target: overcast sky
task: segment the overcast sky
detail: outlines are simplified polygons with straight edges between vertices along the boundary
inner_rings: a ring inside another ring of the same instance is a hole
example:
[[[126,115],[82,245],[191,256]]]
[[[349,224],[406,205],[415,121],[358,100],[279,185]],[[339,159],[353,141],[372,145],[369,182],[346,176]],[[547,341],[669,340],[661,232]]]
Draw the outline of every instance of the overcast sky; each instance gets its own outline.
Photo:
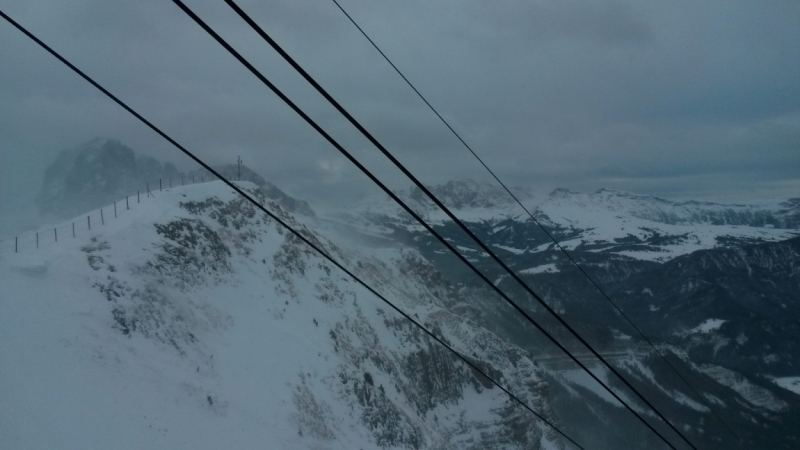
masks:
[[[558,187],[589,191],[604,187],[669,197],[737,201],[800,197],[800,1],[738,0],[644,1],[421,1],[385,2],[340,0],[351,15],[474,149],[507,183],[543,191]],[[372,192],[363,177],[170,1],[44,0],[0,0],[0,8],[189,148],[213,163],[233,162],[240,154],[247,164],[295,195],[325,197]],[[454,178],[489,179],[461,145],[401,80],[330,0],[238,1],[240,5],[389,149],[426,183],[438,183]],[[117,137],[137,151],[189,168],[193,167],[172,148],[6,23],[0,20],[0,123],[2,211],[6,215],[28,204],[40,183],[42,169],[62,150],[100,136]],[[191,0],[186,2],[343,144],[397,186],[407,185],[345,121],[315,93],[221,0]]]

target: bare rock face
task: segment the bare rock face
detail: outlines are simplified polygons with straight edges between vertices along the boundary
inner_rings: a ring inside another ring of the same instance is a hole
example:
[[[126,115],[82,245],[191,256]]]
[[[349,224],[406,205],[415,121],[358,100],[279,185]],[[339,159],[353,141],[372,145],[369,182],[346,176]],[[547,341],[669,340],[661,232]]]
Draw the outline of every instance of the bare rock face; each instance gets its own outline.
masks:
[[[62,151],[46,171],[42,187],[37,197],[37,205],[41,214],[58,218],[67,218],[106,205],[127,195],[135,194],[137,188],[143,188],[146,182],[151,182],[151,189],[155,188],[159,179],[180,178],[180,174],[173,164],[168,163],[164,164],[148,156],[138,155],[129,147],[114,139],[97,138],[71,149]]]

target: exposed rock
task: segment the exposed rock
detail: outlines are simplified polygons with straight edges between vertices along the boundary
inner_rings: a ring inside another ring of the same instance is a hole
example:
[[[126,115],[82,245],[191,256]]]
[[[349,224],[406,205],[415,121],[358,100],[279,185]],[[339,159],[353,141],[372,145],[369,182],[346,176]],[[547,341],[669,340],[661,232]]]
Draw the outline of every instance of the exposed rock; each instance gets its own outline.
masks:
[[[171,178],[177,182],[180,177],[178,170],[170,163],[162,164],[150,156],[136,155],[134,151],[117,140],[101,138],[97,138],[89,142],[68,150],[62,151],[54,162],[46,170],[43,183],[36,201],[41,214],[58,218],[68,218],[87,211],[107,205],[128,195],[135,195],[137,189],[145,192],[145,183],[149,181],[151,190],[157,190],[159,178],[165,183]]]

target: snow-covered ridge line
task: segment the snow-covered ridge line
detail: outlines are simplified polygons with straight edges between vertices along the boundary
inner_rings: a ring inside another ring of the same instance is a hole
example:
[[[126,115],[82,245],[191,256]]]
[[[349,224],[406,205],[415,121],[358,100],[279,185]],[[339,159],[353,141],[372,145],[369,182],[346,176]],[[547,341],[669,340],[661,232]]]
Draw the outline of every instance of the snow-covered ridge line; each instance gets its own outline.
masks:
[[[707,202],[674,202],[663,199],[603,189],[591,194],[576,193],[557,188],[544,201],[536,203],[531,196],[523,196],[523,200],[541,224],[552,233],[570,236],[559,240],[565,250],[614,254],[640,260],[663,262],[695,251],[726,246],[733,242],[772,242],[788,239],[800,234],[800,199],[765,205],[726,205]],[[460,219],[474,227],[490,227],[483,239],[499,241],[492,245],[516,254],[521,251],[534,253],[548,249],[547,244],[515,241],[513,246],[508,240],[514,238],[514,224],[535,231],[536,227],[518,205],[514,204],[508,195],[494,187],[473,182],[450,182],[433,188],[434,193],[442,193],[442,199]],[[344,211],[328,211],[327,214],[378,231],[399,227],[416,234],[423,230],[400,207],[381,195],[364,201],[358,207]],[[429,223],[436,226],[444,226],[451,221],[448,216],[423,197],[420,191],[413,190],[399,195]]]
[[[667,224],[695,225],[699,224],[722,225],[742,225],[787,228],[797,228],[800,224],[800,198],[790,199],[780,202],[776,201],[757,205],[731,204],[724,204],[691,200],[678,202],[650,196],[643,196],[625,192],[606,189],[602,189],[590,194],[573,192],[557,188],[540,207],[546,209],[553,207],[575,206],[590,209],[602,209],[622,215]]]
[[[580,193],[558,188],[543,199],[539,199],[530,192],[519,193],[518,197],[529,211],[543,213],[549,216],[548,210],[562,208],[604,210],[625,217],[633,217],[659,223],[690,225],[704,224],[715,225],[744,225],[777,228],[800,228],[800,198],[769,202],[756,205],[715,203],[691,200],[687,201],[673,201],[661,198],[607,189],[601,189],[593,193]],[[482,212],[484,220],[505,216],[524,217],[525,213],[501,187],[486,183],[482,184],[469,180],[458,180],[428,187],[450,209],[461,212]],[[375,215],[395,216],[399,212],[398,207],[382,193],[361,202],[354,210]],[[414,187],[407,191],[397,193],[399,197],[419,212],[433,214],[437,219],[441,212],[418,188]]]
[[[280,448],[562,448],[559,438],[406,322],[220,182],[171,189],[85,235],[34,252],[0,257],[0,361],[0,423],[12,433],[0,433],[0,447],[61,448],[98,447],[128,435],[129,448],[202,448],[270,446]],[[607,427],[608,423],[630,423],[628,415],[576,372],[565,356],[529,337],[490,295],[436,264],[436,252],[402,220],[352,222],[293,214],[250,184],[242,184],[263,202],[430,329],[542,413],[589,440],[608,440],[612,448],[632,446],[628,427]],[[651,351],[620,332],[606,336],[593,315],[575,317],[589,333],[607,342],[603,353],[622,364],[637,382],[680,412],[674,419],[699,439],[712,435],[709,412],[654,367]],[[553,278],[569,279],[552,246],[539,236],[536,245],[527,245],[529,223],[506,217],[478,223],[520,270],[547,284]],[[708,390],[728,408],[744,407],[791,419],[778,385],[773,392],[749,376],[698,364],[694,366]],[[705,342],[737,325],[733,319],[715,329],[691,334],[688,338]],[[591,247],[579,236],[594,230],[566,229],[572,252]],[[653,303],[660,293],[649,280],[637,289]],[[727,317],[710,313],[693,320],[682,329],[692,329],[708,317]],[[635,439],[636,446],[652,447],[646,432]],[[735,337],[720,336],[731,345],[742,345]],[[755,428],[772,419],[756,416]],[[755,268],[757,259],[736,262]],[[456,247],[470,248],[453,236]],[[470,251],[471,259],[487,257]]]
[[[40,448],[90,448],[128,436],[121,448],[202,448],[239,447],[314,448],[340,446],[347,448],[452,448],[503,443],[501,447],[537,446],[558,447],[558,438],[514,407],[503,393],[492,387],[376,299],[220,182],[171,190],[85,236],[29,254],[0,260],[0,282],[4,287],[0,310],[2,372],[0,419],[9,433],[0,434],[0,446]],[[547,406],[546,385],[531,362],[519,370],[521,351],[484,331],[454,320],[441,305],[450,294],[436,281],[434,270],[412,252],[388,250],[368,256],[338,247],[333,242],[305,229],[328,252],[355,268],[377,289],[388,291],[401,307],[436,329],[454,328],[471,340],[452,345],[470,345],[471,358],[489,370],[506,370],[513,387],[540,407]],[[293,226],[304,227],[274,201],[267,206]],[[522,435],[510,433],[504,424],[509,417],[526,423]],[[264,193],[242,184],[266,203]],[[479,348],[491,344],[491,356]]]

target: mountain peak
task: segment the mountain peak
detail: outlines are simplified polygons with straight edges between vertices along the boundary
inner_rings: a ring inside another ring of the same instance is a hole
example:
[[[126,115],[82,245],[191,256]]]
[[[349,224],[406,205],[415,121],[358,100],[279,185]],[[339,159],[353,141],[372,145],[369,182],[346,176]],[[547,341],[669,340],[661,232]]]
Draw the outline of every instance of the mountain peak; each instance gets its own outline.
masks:
[[[61,151],[56,159],[46,170],[42,186],[37,198],[37,203],[42,214],[64,218],[95,208],[132,193],[146,181],[154,182],[161,178],[179,177],[179,171],[170,163],[164,164],[149,156],[138,155],[130,148],[117,139],[99,137],[67,150]]]
[[[472,208],[491,208],[510,204],[514,201],[502,187],[488,183],[480,183],[470,179],[462,179],[460,180],[451,180],[443,184],[430,186],[429,190],[449,208],[457,209]],[[413,200],[433,207],[433,204],[419,188],[415,186],[410,189],[409,197]]]

